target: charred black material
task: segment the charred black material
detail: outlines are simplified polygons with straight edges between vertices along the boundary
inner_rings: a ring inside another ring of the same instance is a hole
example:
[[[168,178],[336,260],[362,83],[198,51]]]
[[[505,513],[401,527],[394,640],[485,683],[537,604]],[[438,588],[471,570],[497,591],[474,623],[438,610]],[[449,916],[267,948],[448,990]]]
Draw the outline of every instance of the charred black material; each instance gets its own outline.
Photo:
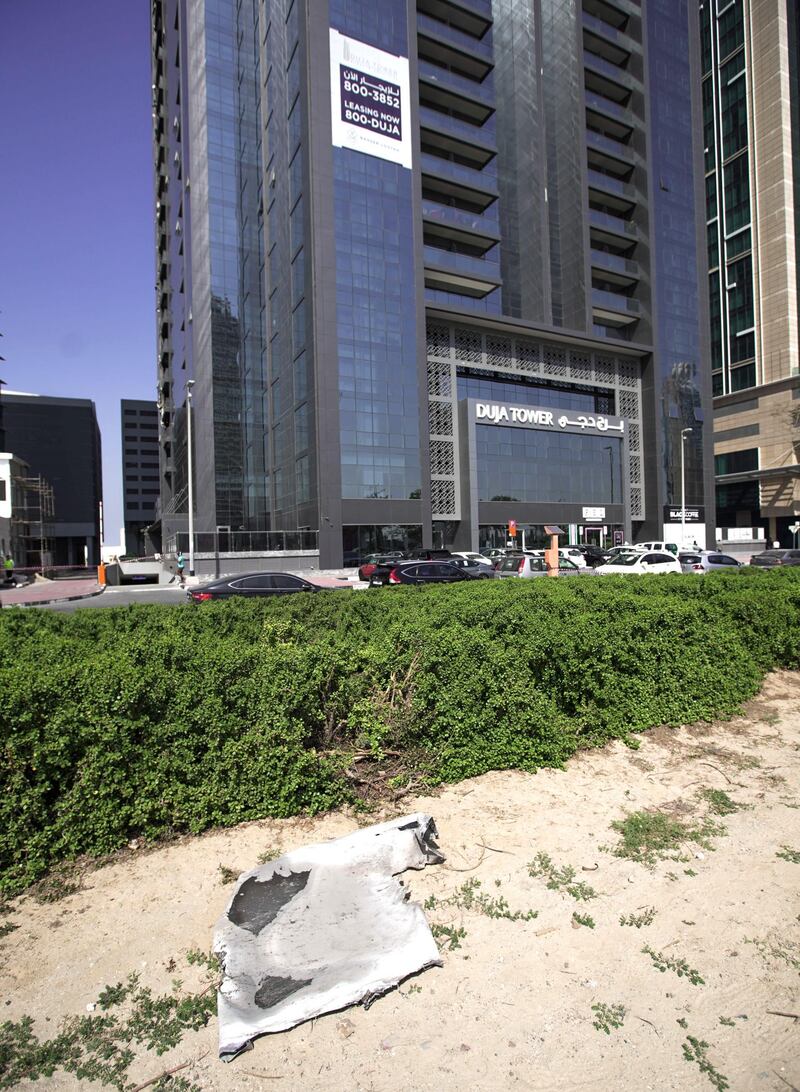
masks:
[[[304,889],[308,881],[310,871],[303,871],[283,876],[276,872],[270,879],[262,881],[253,876],[243,882],[234,898],[228,914],[229,920],[234,924],[256,935],[272,922],[282,908]]]

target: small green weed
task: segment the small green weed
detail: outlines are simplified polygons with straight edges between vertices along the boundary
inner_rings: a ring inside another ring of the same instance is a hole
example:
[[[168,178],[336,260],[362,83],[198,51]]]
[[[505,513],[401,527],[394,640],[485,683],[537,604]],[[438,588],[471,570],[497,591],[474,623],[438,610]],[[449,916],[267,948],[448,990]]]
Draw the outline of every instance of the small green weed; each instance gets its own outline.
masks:
[[[609,1036],[612,1028],[616,1029],[622,1027],[624,1023],[624,1019],[627,1011],[622,1004],[608,1005],[604,1003],[598,1003],[591,1006],[592,1010],[595,1014],[593,1025],[596,1029],[604,1032]]]
[[[656,968],[663,973],[670,969],[680,977],[687,977],[693,985],[701,985],[705,983],[699,972],[689,966],[685,959],[677,959],[660,952],[654,951],[648,944],[641,949],[643,953],[648,954]]]
[[[622,926],[630,926],[639,929],[652,923],[657,912],[654,907],[647,907],[642,914],[632,914],[620,916],[619,923]]]
[[[452,926],[435,924],[431,924],[431,931],[440,949],[443,949],[446,944],[449,950],[454,950],[461,947],[461,941],[466,938],[466,930],[462,927],[456,928]]]
[[[793,849],[788,846],[782,846],[780,851],[776,851],[776,856],[792,863],[800,864],[800,851]]]
[[[476,878],[471,878],[462,885],[448,902],[453,905],[465,910],[475,910],[491,918],[514,921],[525,920],[532,920],[538,917],[538,911],[533,910],[521,911],[511,911],[506,899],[502,896],[492,897],[481,891],[481,881]]]
[[[216,1009],[216,993],[206,990],[199,994],[154,996],[150,989],[139,985],[138,974],[130,974],[125,983],[106,986],[97,999],[102,1014],[74,1016],[65,1019],[59,1035],[43,1042],[34,1034],[32,1017],[24,1016],[18,1021],[8,1021],[0,1025],[0,1089],[13,1088],[24,1080],[36,1081],[41,1077],[51,1077],[58,1069],[73,1074],[79,1082],[95,1080],[123,1091],[129,1088],[127,1072],[135,1056],[132,1046],[140,1044],[160,1055],[178,1045],[187,1031],[197,1030],[206,1025]],[[168,1088],[199,1092],[199,1088],[180,1077],[180,1083],[171,1080]],[[126,1002],[130,1005],[126,1014],[110,1012]],[[204,957],[193,961],[212,967],[211,959]],[[168,1087],[162,1079],[154,1087]]]
[[[720,1025],[729,1026],[735,1026],[735,1021],[731,1018],[725,1016],[719,1015],[719,1021]]]
[[[593,918],[587,914],[580,914],[576,912],[572,915],[573,920],[579,925],[594,929],[596,924]]]
[[[688,1029],[688,1023],[686,1019],[681,1017],[682,1018],[678,1018],[676,1022],[684,1029]]]
[[[745,943],[754,945],[764,959],[770,958],[784,962],[800,972],[800,945],[784,939],[780,944],[767,939],[745,938]]]
[[[697,872],[690,868],[686,868],[688,869],[684,869],[684,874],[689,877],[697,877]]]
[[[717,1071],[707,1058],[708,1043],[690,1035],[682,1045],[684,1058],[688,1061],[697,1063],[701,1072],[706,1074],[711,1084],[720,1092],[725,1092],[730,1086],[726,1077]]]
[[[9,921],[2,924],[0,924],[0,938],[5,937],[18,928],[17,925]]]
[[[226,885],[236,880],[240,874],[240,872],[234,869],[232,869],[220,863],[218,867],[218,871],[221,885]]]
[[[539,852],[533,861],[527,865],[529,875],[533,878],[542,877],[546,879],[546,887],[551,890],[562,890],[578,901],[587,901],[597,897],[597,893],[588,885],[582,881],[575,882],[576,876],[575,869],[567,865],[559,869],[547,854]]]
[[[710,811],[714,814],[720,816],[724,816],[732,814],[738,811],[747,809],[748,805],[742,804],[732,799],[725,791],[718,789],[707,789],[699,790],[697,795],[708,804]]]
[[[256,858],[259,865],[275,860],[282,855],[282,850],[276,845],[270,845]]]
[[[625,819],[612,822],[611,827],[621,835],[621,840],[613,852],[615,856],[631,859],[652,868],[658,860],[685,860],[680,851],[683,846],[691,842],[709,850],[713,849],[710,838],[724,833],[724,828],[706,817],[699,825],[693,825],[671,817],[663,812],[650,812],[642,811],[629,814]]]

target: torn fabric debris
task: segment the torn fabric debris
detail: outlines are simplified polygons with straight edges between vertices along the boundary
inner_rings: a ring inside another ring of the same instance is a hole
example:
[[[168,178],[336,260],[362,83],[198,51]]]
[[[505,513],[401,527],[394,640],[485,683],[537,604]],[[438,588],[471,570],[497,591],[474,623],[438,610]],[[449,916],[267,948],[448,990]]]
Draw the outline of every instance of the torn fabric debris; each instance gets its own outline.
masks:
[[[227,909],[216,925],[213,945],[222,962],[224,974],[218,997],[220,1056],[228,1061],[263,1033],[285,1030],[323,1013],[339,1010],[353,1003],[370,1002],[413,973],[442,962],[422,908],[410,901],[396,876],[409,868],[417,869],[445,860],[435,843],[436,825],[429,815],[418,813],[367,828],[330,842],[296,849],[241,876]]]

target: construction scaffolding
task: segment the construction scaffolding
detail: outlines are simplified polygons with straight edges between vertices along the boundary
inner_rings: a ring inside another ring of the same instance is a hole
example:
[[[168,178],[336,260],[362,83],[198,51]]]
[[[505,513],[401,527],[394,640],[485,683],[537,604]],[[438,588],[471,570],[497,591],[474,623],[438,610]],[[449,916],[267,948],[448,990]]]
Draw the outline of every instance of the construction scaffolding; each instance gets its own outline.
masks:
[[[12,475],[12,509],[10,523],[10,535],[13,555],[18,568],[35,570],[42,572],[53,565],[53,544],[55,508],[53,487],[41,475],[27,477]]]

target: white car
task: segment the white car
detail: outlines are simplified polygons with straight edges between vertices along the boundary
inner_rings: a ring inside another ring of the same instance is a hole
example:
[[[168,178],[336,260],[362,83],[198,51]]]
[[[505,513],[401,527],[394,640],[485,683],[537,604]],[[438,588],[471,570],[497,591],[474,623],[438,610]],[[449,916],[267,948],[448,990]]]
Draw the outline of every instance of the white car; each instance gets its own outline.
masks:
[[[655,573],[676,573],[681,574],[682,568],[678,558],[670,553],[664,552],[633,550],[627,553],[619,553],[607,563],[597,567],[592,571],[597,575],[617,575]]]
[[[559,556],[570,561],[577,567],[582,569],[587,567],[585,556],[580,550],[574,547],[563,547],[559,549]]]
[[[631,549],[636,551],[653,552],[667,552],[677,557],[679,550],[677,543],[662,541],[653,541],[649,542],[635,544]]]
[[[453,557],[459,557],[469,561],[473,561],[480,565],[484,566],[489,570],[493,570],[494,566],[492,560],[480,553],[468,551],[453,551]]]

